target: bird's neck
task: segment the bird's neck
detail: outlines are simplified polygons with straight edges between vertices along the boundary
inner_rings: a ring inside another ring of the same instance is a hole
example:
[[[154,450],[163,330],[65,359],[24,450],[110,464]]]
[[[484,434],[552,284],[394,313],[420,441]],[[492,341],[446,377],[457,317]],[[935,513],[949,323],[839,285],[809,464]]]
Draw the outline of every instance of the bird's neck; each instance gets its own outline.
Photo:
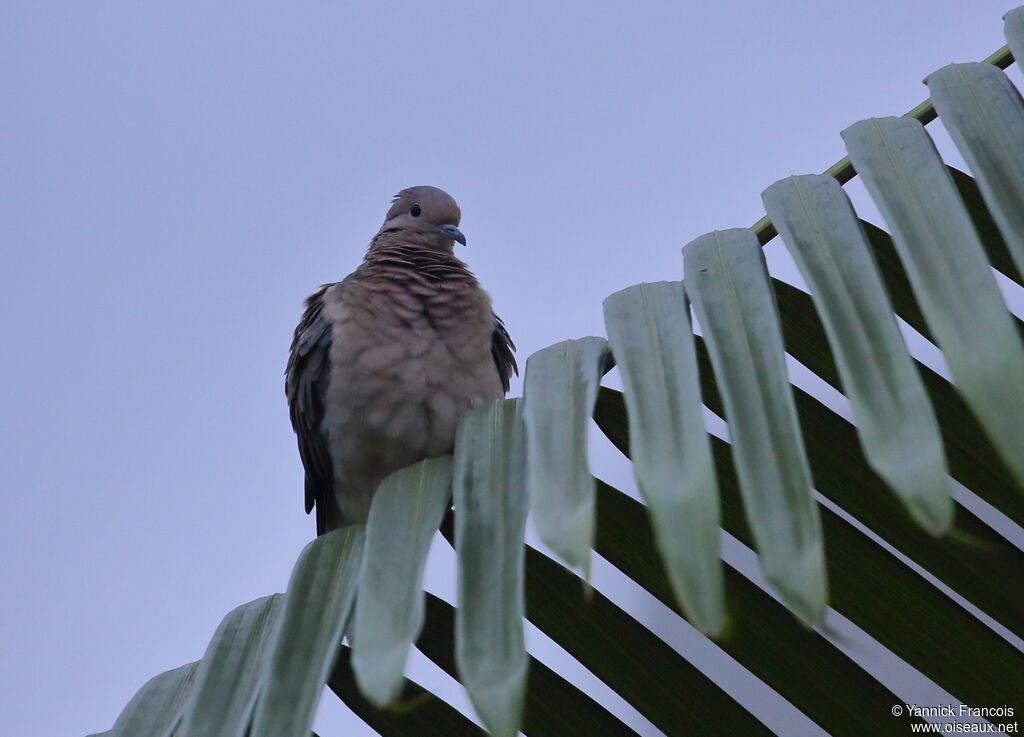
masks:
[[[455,256],[452,250],[407,242],[395,242],[377,238],[371,245],[364,258],[363,267],[373,271],[406,272],[410,271],[440,279],[473,277],[467,265]]]

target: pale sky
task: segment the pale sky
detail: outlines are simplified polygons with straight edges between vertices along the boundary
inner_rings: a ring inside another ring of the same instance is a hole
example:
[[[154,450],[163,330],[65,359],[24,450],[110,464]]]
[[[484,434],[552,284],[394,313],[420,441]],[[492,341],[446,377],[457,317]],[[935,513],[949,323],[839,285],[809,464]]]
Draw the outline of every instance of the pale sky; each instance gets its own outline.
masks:
[[[422,183],[444,187],[460,202],[469,246],[459,253],[479,276],[519,346],[519,361],[552,342],[602,332],[601,299],[636,282],[682,278],[681,245],[709,230],[750,225],[761,216],[760,191],[782,176],[822,171],[843,155],[839,131],[860,118],[904,113],[927,96],[921,79],[945,63],[980,60],[1001,46],[1005,0],[925,0],[678,2],[365,3],[174,2],[8,0],[0,11],[0,223],[4,410],[0,416],[0,456],[5,502],[0,521],[0,576],[6,596],[0,612],[0,706],[6,734],[28,737],[84,734],[108,728],[135,690],[154,674],[200,657],[221,616],[240,603],[283,589],[292,563],[315,529],[302,510],[302,472],[286,410],[281,373],[304,296],[354,269],[397,190]],[[323,736],[372,734],[329,695],[317,724]],[[733,681],[798,734],[819,733],[735,672]],[[459,693],[452,683],[416,660],[415,676],[445,695]],[[439,553],[429,576],[433,589],[450,592],[450,559]],[[621,704],[611,704],[638,731],[653,733]],[[615,592],[624,605],[644,609],[635,592]],[[618,459],[596,458],[594,466],[619,474]],[[558,653],[536,636],[532,642],[558,666]],[[772,268],[786,272],[780,248],[773,249]]]

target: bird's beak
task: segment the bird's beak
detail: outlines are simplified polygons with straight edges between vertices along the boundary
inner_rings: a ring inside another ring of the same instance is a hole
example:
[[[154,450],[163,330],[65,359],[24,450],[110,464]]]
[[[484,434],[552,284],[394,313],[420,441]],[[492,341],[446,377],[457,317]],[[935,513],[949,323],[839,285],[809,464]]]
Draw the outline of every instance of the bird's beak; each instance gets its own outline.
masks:
[[[465,246],[466,244],[466,238],[462,232],[460,231],[458,227],[452,224],[445,224],[440,227],[440,231],[445,237],[458,242]]]

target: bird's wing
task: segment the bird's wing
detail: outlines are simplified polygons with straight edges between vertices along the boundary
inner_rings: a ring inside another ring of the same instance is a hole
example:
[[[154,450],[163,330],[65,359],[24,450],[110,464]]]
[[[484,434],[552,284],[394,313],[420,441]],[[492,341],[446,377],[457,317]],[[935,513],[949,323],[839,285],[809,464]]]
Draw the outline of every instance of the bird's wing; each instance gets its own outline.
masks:
[[[332,340],[331,324],[324,312],[324,295],[334,284],[326,284],[306,300],[306,309],[295,331],[286,370],[285,386],[292,427],[297,437],[299,453],[305,469],[305,509],[308,515],[316,505],[317,511],[317,531],[320,535],[324,530],[329,507],[333,506],[333,469],[327,441],[320,428],[325,414],[324,401],[328,386],[330,366],[329,353]]]
[[[515,347],[502,320],[495,315],[495,329],[492,335],[491,353],[499,374],[505,394],[509,391],[511,377],[514,373],[518,377],[518,368],[513,354]]]

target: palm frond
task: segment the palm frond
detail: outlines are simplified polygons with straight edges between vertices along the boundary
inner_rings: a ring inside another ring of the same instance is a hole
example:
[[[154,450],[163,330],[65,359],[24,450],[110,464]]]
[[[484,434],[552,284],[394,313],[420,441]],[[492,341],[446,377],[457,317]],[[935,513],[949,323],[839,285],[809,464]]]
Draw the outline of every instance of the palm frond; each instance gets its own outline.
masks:
[[[967,704],[1024,707],[1024,652],[1010,640],[1024,635],[1024,552],[970,510],[973,495],[1024,527],[1024,325],[1005,308],[992,269],[1024,286],[1024,103],[1003,70],[1024,50],[1024,7],[1006,15],[1007,46],[979,64],[947,66],[927,78],[933,96],[901,118],[861,120],[843,132],[850,155],[823,173],[786,179],[765,189],[766,216],[750,228],[711,232],[685,248],[685,281],[638,285],[614,294],[604,303],[608,340],[589,338],[557,344],[529,357],[524,397],[471,411],[460,423],[454,459],[426,462],[390,477],[374,500],[365,555],[361,528],[320,537],[301,554],[286,595],[255,601],[229,614],[200,662],[157,676],[137,693],[107,735],[294,735],[307,736],[324,683],[380,734],[481,734],[480,728],[442,700],[400,676],[411,641],[440,668],[463,681],[482,722],[496,735],[630,735],[632,730],[595,700],[525,652],[524,616],[666,735],[772,733],[720,685],[570,569],[588,571],[591,549],[680,616],[717,638],[715,645],[831,735],[906,735],[913,717],[893,718],[890,708],[902,700],[857,662],[822,622],[827,605],[932,682]],[[421,592],[422,568],[433,529],[448,506],[450,476],[455,508],[440,528],[460,558],[457,608]],[[612,444],[631,459],[644,504],[592,477],[585,445],[591,416]],[[788,380],[785,354],[850,398],[855,424]],[[804,275],[813,295],[770,277],[759,249],[779,233]],[[772,592],[718,557],[720,530],[758,552]],[[943,350],[953,383],[913,359],[896,327],[897,316]],[[839,186],[860,173],[893,234],[861,220]],[[978,180],[945,164],[923,126],[940,115]],[[526,513],[532,505],[541,537],[568,566],[523,543]],[[701,420],[706,410],[727,421],[731,443],[706,433]],[[597,385],[614,361],[620,367],[625,393]],[[354,652],[340,645],[358,591]],[[953,500],[952,480],[968,490]],[[690,298],[701,330],[690,322]]]

